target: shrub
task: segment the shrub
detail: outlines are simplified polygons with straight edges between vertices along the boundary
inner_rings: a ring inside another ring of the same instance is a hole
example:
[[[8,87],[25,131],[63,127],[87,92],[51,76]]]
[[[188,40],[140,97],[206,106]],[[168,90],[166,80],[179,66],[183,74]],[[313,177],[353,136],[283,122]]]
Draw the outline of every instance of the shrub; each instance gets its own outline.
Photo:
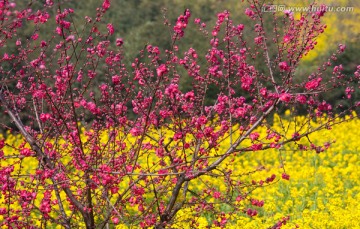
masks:
[[[227,223],[225,212],[242,212],[250,217],[258,215],[256,208],[263,205],[262,200],[251,200],[251,190],[276,180],[274,176],[264,177],[262,182],[248,182],[231,167],[233,156],[273,148],[280,148],[289,143],[307,139],[307,144],[296,144],[300,149],[321,152],[329,145],[314,145],[309,134],[342,122],[337,117],[355,108],[359,103],[351,104],[347,110],[337,115],[336,108],[323,99],[323,95],[341,87],[349,100],[359,83],[360,68],[351,76],[343,75],[341,65],[333,67],[332,75],[324,74],[336,59],[336,55],[345,51],[345,45],[339,45],[338,51],[305,80],[297,80],[296,69],[303,57],[316,46],[316,38],[327,26],[320,23],[325,11],[309,12],[296,19],[291,12],[273,13],[273,28],[268,31],[264,25],[266,7],[255,1],[243,12],[254,22],[254,26],[233,23],[229,11],[218,13],[216,24],[208,32],[199,18],[192,19],[190,10],[186,10],[173,24],[167,23],[172,32],[172,44],[169,50],[161,50],[155,45],[147,45],[131,65],[132,69],[126,69],[121,38],[113,38],[115,27],[110,23],[102,22],[103,16],[111,6],[110,0],[104,0],[93,19],[87,16],[83,26],[73,24],[74,9],[64,7],[64,2],[48,0],[37,10],[31,10],[31,5],[20,11],[14,2],[0,1],[1,36],[0,45],[17,47],[2,55],[0,74],[2,75],[0,97],[1,107],[14,125],[11,131],[20,133],[22,137],[12,143],[1,140],[1,148],[6,147],[6,156],[3,152],[0,173],[2,195],[0,213],[3,218],[2,225],[15,228],[27,227],[31,228],[59,225],[68,228],[79,227],[100,228],[119,223],[144,227],[167,228],[181,220],[176,213],[192,214],[190,225],[196,226],[198,216],[212,215],[214,225],[223,226]],[[186,27],[194,22],[204,34],[204,42],[209,42],[209,49],[204,57],[205,63],[200,63],[198,51],[191,47],[182,55],[177,45],[186,34]],[[283,117],[295,128],[289,129],[285,126],[279,131],[274,130],[268,121],[276,111],[290,109],[294,115],[299,108],[308,111],[308,118]],[[180,91],[179,82],[185,73],[189,76],[192,84],[187,91]],[[26,22],[33,27],[33,34],[26,39],[18,35]],[[205,102],[210,88],[217,88],[215,103]],[[55,22],[50,38],[44,39],[47,26],[54,18]],[[253,59],[263,58],[264,66],[253,66]],[[275,45],[275,55],[270,53],[269,44]],[[309,124],[314,118],[319,122],[315,127]],[[24,170],[26,162],[34,165],[28,170]],[[265,133],[259,133],[259,127],[265,128]],[[281,178],[290,179],[285,172]],[[247,41],[246,35],[253,38],[251,42]],[[246,204],[249,199],[253,207]],[[265,67],[266,71],[256,70]],[[6,162],[15,159],[12,164]]]

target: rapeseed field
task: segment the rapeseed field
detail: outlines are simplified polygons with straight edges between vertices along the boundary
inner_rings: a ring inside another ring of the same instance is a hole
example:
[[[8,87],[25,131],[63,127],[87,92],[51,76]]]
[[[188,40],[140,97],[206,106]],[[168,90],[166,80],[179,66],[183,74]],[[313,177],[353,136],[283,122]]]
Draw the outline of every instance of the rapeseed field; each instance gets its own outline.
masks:
[[[290,144],[279,148],[260,151],[251,151],[238,154],[231,158],[230,168],[247,179],[257,183],[265,177],[274,176],[274,182],[254,189],[250,195],[252,199],[264,201],[263,206],[257,208],[257,215],[252,217],[244,212],[234,212],[227,214],[226,206],[218,206],[218,210],[224,212],[222,219],[215,219],[210,215],[204,215],[198,218],[196,224],[198,228],[221,228],[212,226],[213,220],[227,220],[226,228],[270,228],[282,224],[282,228],[360,228],[360,145],[358,129],[360,125],[360,120],[356,118],[334,126],[329,130],[322,130],[311,134],[308,139],[304,138],[294,144]],[[4,157],[8,157],[7,160],[0,160],[1,167],[13,163],[15,172],[19,175],[29,173],[38,167],[36,160],[30,157],[23,159],[20,164],[17,158],[10,159],[8,155],[14,155],[14,149],[10,147],[4,147]],[[175,228],[192,228],[187,223],[192,216],[192,207],[177,212]],[[276,114],[272,126],[274,130],[280,129],[287,125],[288,133],[293,133],[291,124],[287,124],[286,119],[281,119]],[[327,149],[321,153],[314,150],[299,150],[299,144],[309,145],[309,141],[318,145],[324,145]],[[7,135],[6,144],[13,146],[22,142],[21,136]],[[222,183],[213,178],[212,184],[218,185],[218,190],[223,191]],[[131,228],[121,222],[115,228]],[[261,135],[267,134],[265,128],[256,131]],[[229,142],[223,141],[221,147],[225,147]],[[200,181],[197,188],[201,189],[203,185]],[[14,203],[13,208],[22,208]],[[316,119],[311,125],[317,126]],[[38,216],[32,214],[35,220]],[[0,215],[0,222],[4,217]],[[62,198],[67,198],[62,193]],[[0,195],[0,207],[2,201]],[[297,117],[301,119],[305,117]]]

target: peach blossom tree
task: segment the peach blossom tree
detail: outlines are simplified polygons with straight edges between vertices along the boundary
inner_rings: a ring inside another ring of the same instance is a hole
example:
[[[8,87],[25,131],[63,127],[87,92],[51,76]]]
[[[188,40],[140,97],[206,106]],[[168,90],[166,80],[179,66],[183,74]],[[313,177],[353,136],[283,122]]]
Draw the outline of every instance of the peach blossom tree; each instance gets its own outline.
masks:
[[[345,45],[340,44],[338,50],[311,75],[299,78],[296,71],[303,57],[316,46],[316,39],[327,27],[320,22],[326,10],[304,13],[297,17],[291,12],[264,12],[267,6],[255,1],[245,4],[243,13],[254,23],[244,24],[233,21],[229,11],[217,13],[216,25],[208,25],[199,18],[193,18],[188,9],[174,21],[168,20],[164,29],[171,28],[172,47],[164,51],[155,44],[149,44],[132,60],[124,60],[123,38],[114,37],[115,26],[102,19],[111,6],[110,0],[104,0],[94,15],[85,18],[83,24],[75,24],[73,19],[76,9],[66,8],[62,1],[41,0],[42,7],[35,11],[30,4],[21,10],[14,1],[0,0],[0,48],[5,51],[0,52],[0,109],[10,122],[2,123],[2,129],[23,136],[13,144],[0,138],[0,202],[1,226],[12,228],[35,228],[57,225],[67,228],[108,228],[120,224],[159,228],[170,228],[180,222],[177,212],[190,208],[192,215],[189,224],[196,228],[197,218],[207,213],[213,216],[211,225],[223,227],[227,224],[226,214],[242,214],[255,218],[265,201],[251,198],[251,191],[280,179],[291,179],[285,171],[280,178],[272,174],[259,181],[250,181],[230,167],[232,159],[252,152],[281,147],[291,142],[301,150],[312,150],[319,154],[329,145],[314,145],[309,137],[310,133],[336,125],[335,118],[356,108],[360,103],[351,100],[352,93],[359,88],[360,64],[351,76],[342,75],[342,66],[332,65],[338,55],[345,51]],[[286,133],[273,130],[268,122],[273,114],[287,109],[307,111],[308,116],[304,123],[297,123],[298,129],[289,137]],[[209,48],[204,56],[193,47],[181,54],[179,46],[190,25],[197,26]],[[343,87],[344,98],[352,101],[351,109],[339,112],[322,96]],[[179,83],[185,76],[191,79],[191,89],[185,92]],[[216,100],[205,102],[211,86],[217,88]],[[308,121],[321,117],[324,122],[315,129],[307,125]],[[32,28],[32,33],[27,38],[19,35],[25,24]],[[260,71],[255,62],[261,58],[266,71]],[[295,144],[302,138],[308,139],[309,145]],[[262,136],[257,130],[265,127],[267,136]],[[36,162],[36,166],[25,169],[29,161]],[[284,222],[274,222],[274,228],[280,228]],[[266,29],[267,20],[271,21],[271,29]],[[219,205],[227,207],[227,211],[220,210]],[[131,61],[131,67],[127,68],[126,61]],[[222,190],[213,180],[221,183]],[[52,25],[50,34],[48,29],[47,24]]]

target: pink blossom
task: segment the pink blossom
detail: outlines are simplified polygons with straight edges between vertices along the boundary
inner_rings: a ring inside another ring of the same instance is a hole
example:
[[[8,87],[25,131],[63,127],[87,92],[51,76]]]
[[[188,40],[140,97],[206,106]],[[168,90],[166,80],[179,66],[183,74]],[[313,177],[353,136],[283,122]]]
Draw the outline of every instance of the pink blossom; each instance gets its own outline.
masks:
[[[42,39],[40,46],[43,47],[47,46],[47,42],[43,40]]]
[[[46,94],[46,92],[42,90],[37,90],[33,92],[33,97],[36,98],[42,99],[45,98]]]
[[[37,40],[39,36],[39,34],[38,33],[34,33],[31,37],[33,40]]]
[[[157,69],[156,72],[157,70],[157,75],[160,77],[167,73],[168,72],[167,68],[165,64],[161,64]]]
[[[160,55],[160,50],[158,46],[153,46],[155,47],[152,47],[151,51],[148,51],[151,53],[156,55]]]
[[[310,81],[305,84],[305,88],[308,90],[312,90],[318,88],[322,79],[321,77],[314,79]]]
[[[321,111],[330,111],[332,108],[332,106],[324,101],[318,106],[318,110]]]
[[[253,17],[255,15],[254,11],[250,10],[252,9],[247,8],[245,11],[245,14],[250,17]]]
[[[345,89],[345,93],[348,99],[350,99],[352,95],[351,95],[354,91],[355,90],[350,87],[348,87]]]
[[[86,106],[88,107],[86,108],[94,114],[98,113],[97,112],[97,108],[95,103],[93,102],[88,102]]]
[[[50,201],[46,200],[43,200],[41,203],[39,208],[42,213],[47,214],[51,212],[51,208]]]
[[[267,89],[265,88],[261,88],[260,91],[261,97],[262,95],[265,99],[266,98],[268,93],[267,94]]]
[[[251,204],[255,206],[262,207],[264,205],[264,201],[262,199],[261,201],[256,199],[251,199]]]
[[[343,70],[343,66],[341,64],[339,65],[334,67],[333,70],[333,74],[340,72]]]
[[[284,43],[288,43],[292,40],[291,39],[290,35],[285,35],[283,38]]]
[[[279,63],[279,68],[283,71],[285,71],[289,69],[289,68],[286,62],[284,61]]]
[[[105,11],[110,8],[110,0],[104,0],[103,5],[102,3],[102,7]]]
[[[5,208],[0,208],[0,215],[5,215],[7,213],[7,209]]]
[[[20,89],[24,86],[23,85],[22,81],[19,80],[16,85],[16,88]]]
[[[99,87],[101,91],[106,91],[108,88],[109,87],[105,84],[101,84],[103,85],[99,85],[101,86]]]
[[[46,0],[46,4],[49,6],[52,6],[53,4],[53,0]]]
[[[29,157],[33,155],[33,153],[30,149],[26,148],[25,148],[21,150],[20,149],[20,154],[26,157]]]
[[[186,9],[184,13],[184,14],[179,16],[175,25],[173,28],[174,32],[176,33],[178,37],[183,37],[184,33],[184,29],[186,28],[188,23],[188,19],[190,18],[191,14],[189,9]]]
[[[75,36],[73,35],[69,35],[66,39],[67,42],[71,41],[75,41]]]
[[[254,210],[249,208],[246,212],[248,216],[252,217],[257,215],[258,214],[256,210],[254,208]]]
[[[113,217],[115,218],[112,218],[112,222],[115,224],[118,224],[119,223],[119,219],[117,217]]]
[[[237,29],[239,32],[243,31],[244,27],[244,25],[243,24],[239,24],[237,27]]]
[[[287,180],[291,179],[290,178],[290,175],[289,175],[285,173],[282,174],[282,179]]]
[[[112,76],[112,82],[114,85],[118,85],[120,82],[120,76],[116,75]]]
[[[302,95],[297,95],[296,97],[296,101],[300,102],[301,104],[305,104],[307,99],[306,96]]]
[[[88,76],[91,80],[92,79],[96,76],[96,72],[91,70],[88,70]]]
[[[247,91],[249,90],[251,85],[252,85],[253,81],[253,79],[250,75],[246,75],[241,78],[242,86],[241,84],[242,89],[246,90]]]
[[[324,16],[325,13],[327,9],[327,6],[323,4],[320,6],[320,10],[315,13],[320,17]]]
[[[285,10],[283,11],[286,16],[292,16],[293,14],[294,13],[290,10]]]
[[[227,13],[218,13],[217,17],[218,15],[218,22],[221,23],[225,20],[225,17],[227,17]]]
[[[239,194],[236,198],[236,201],[239,202],[243,200],[244,198],[240,195]]]
[[[122,38],[117,38],[116,41],[116,46],[121,47],[122,46],[124,42]]]
[[[44,113],[40,114],[40,120],[43,122],[45,122],[51,118],[51,115],[47,113]]]
[[[292,138],[296,140],[296,141],[299,140],[300,140],[300,134],[297,132],[295,132],[292,136]]]
[[[176,141],[182,138],[183,134],[180,132],[176,132],[173,137],[174,140]]]
[[[127,107],[122,103],[118,103],[120,104],[116,104],[115,107],[115,114],[117,115],[121,115],[122,113],[127,111]],[[112,109],[114,108],[112,105]]]
[[[263,41],[263,37],[261,36],[256,37],[254,38],[254,42],[257,44],[261,44]]]
[[[213,194],[213,196],[215,199],[219,199],[221,197],[221,193],[217,191],[216,190]]]
[[[140,85],[145,85],[145,80],[141,78],[141,80],[140,78],[138,82],[139,84]]]
[[[339,44],[339,48],[340,52],[344,52],[346,47],[347,46],[343,44]]]
[[[234,117],[237,118],[244,118],[246,114],[246,109],[242,107],[238,108],[237,108],[234,113]]]
[[[195,95],[193,91],[189,91],[191,92],[187,92],[184,97],[185,97],[185,99],[192,101],[193,101],[195,97],[194,98]]]
[[[5,139],[1,139],[0,142],[0,149],[2,149],[5,145]]]
[[[17,106],[21,108],[23,108],[24,107],[26,103],[26,100],[23,96],[22,98],[18,98],[16,102]]]
[[[110,22],[108,25],[107,23],[107,28],[110,35],[113,35],[114,33],[114,28],[112,24]]]
[[[62,36],[63,32],[62,34],[62,29],[60,27],[56,27],[55,32],[60,36]]]
[[[176,98],[175,97],[179,92],[178,85],[176,84],[170,84],[165,90],[165,94],[172,98]]]
[[[69,29],[71,25],[71,23],[67,21],[63,20],[60,22],[60,25],[65,29]]]
[[[251,146],[251,150],[256,151],[263,149],[262,148],[262,144],[260,143],[258,144],[254,144]]]
[[[132,189],[132,193],[137,196],[141,196],[145,193],[145,189],[143,187],[139,186],[133,186]]]
[[[292,98],[291,94],[287,93],[282,93],[281,95],[280,93],[279,99],[284,102],[290,102],[291,98]]]
[[[156,155],[159,157],[164,157],[164,149],[162,148],[157,148],[155,151]]]
[[[253,134],[252,132],[249,136],[252,141],[253,139],[253,141],[258,139],[260,135],[258,134],[260,133],[255,132]]]
[[[135,127],[131,129],[130,132],[133,136],[139,136],[141,133],[141,129],[137,127]]]

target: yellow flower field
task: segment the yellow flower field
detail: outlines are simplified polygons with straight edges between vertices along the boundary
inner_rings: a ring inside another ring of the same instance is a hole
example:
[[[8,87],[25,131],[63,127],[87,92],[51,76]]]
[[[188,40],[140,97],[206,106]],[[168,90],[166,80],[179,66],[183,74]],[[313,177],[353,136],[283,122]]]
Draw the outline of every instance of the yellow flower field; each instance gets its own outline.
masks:
[[[241,163],[253,167],[261,165],[265,167],[264,173],[275,173],[279,178],[283,172],[282,164],[290,177],[289,181],[281,179],[275,184],[257,190],[254,194],[265,201],[264,210],[260,216],[252,219],[245,217],[240,217],[236,220],[236,225],[227,228],[267,228],[273,226],[276,221],[286,216],[290,216],[290,221],[283,228],[332,228],[360,228],[360,175],[360,145],[358,129],[360,122],[359,118],[333,127],[330,131],[325,130],[315,133],[311,136],[313,141],[326,142],[335,141],[327,151],[318,154],[313,151],[306,151],[302,152],[286,149],[270,153],[266,151],[249,154],[240,159]]]
[[[252,152],[246,152],[229,159],[233,159],[232,168],[237,174],[246,174],[248,180],[258,181],[274,174],[276,175],[275,182],[256,189],[252,192],[251,197],[260,200],[264,200],[264,206],[258,209],[258,215],[252,218],[241,212],[231,215],[225,215],[228,224],[225,228],[270,228],[285,217],[289,217],[286,224],[281,228],[360,228],[360,179],[360,158],[359,154],[360,148],[359,134],[357,129],[360,125],[360,120],[356,118],[349,121],[336,125],[330,130],[323,130],[313,133],[309,137],[314,144],[321,145],[325,143],[332,143],[330,148],[318,154],[313,150],[299,151],[295,144],[290,144],[283,148]],[[176,219],[178,223],[172,228],[190,228],[186,219],[191,217],[191,207],[179,212]],[[37,163],[34,159],[26,158],[21,165],[15,163],[15,170],[22,166],[23,173],[37,167]],[[212,221],[211,216],[204,215],[198,219],[198,228],[208,228]],[[280,130],[286,123],[286,117],[282,119],[275,115],[274,122],[272,126],[273,130]],[[9,145],[22,140],[20,136],[9,136],[6,141]],[[15,154],[10,147],[4,147],[5,155]],[[217,184],[220,191],[224,189],[220,181],[212,180],[212,184]],[[309,141],[305,138],[297,143],[306,145]],[[289,180],[280,178],[285,173],[291,176]],[[265,129],[258,129],[259,135],[265,135]],[[115,228],[130,228],[122,223]],[[293,126],[289,125],[288,134],[292,133]],[[221,147],[225,147],[230,142],[224,141]],[[0,160],[2,167],[5,162]],[[20,206],[11,206],[18,209]],[[0,195],[0,208],[2,200]],[[316,126],[316,122],[310,124]],[[4,219],[0,216],[0,221]],[[248,172],[257,170],[253,173]]]
[[[266,201],[258,216],[250,218],[244,214],[229,218],[229,223],[226,228],[232,229],[239,228],[270,228],[283,218],[289,216],[290,220],[280,228],[341,228],[345,229],[352,228],[360,228],[360,182],[360,145],[358,129],[360,122],[358,118],[335,126],[330,130],[322,130],[311,135],[311,140],[315,143],[334,142],[329,149],[318,154],[314,151],[303,151],[293,150],[291,146],[284,149],[250,152],[238,157],[233,168],[246,172],[263,166],[263,171],[252,174],[251,179],[263,178],[267,174],[277,174],[276,182],[268,186],[256,189],[252,197]],[[199,228],[207,228],[207,221],[205,217],[199,219]],[[281,174],[285,172],[290,175],[290,180],[281,180]],[[185,223],[177,228],[188,228]],[[275,119],[274,127],[278,124]]]

